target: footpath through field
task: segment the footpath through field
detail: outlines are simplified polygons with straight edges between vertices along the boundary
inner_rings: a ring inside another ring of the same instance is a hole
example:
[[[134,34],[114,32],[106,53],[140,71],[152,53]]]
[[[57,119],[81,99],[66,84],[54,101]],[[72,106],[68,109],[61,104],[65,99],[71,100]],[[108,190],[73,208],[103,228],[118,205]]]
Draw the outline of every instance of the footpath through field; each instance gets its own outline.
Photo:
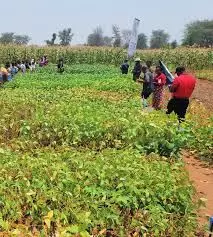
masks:
[[[189,174],[190,179],[193,183],[196,190],[199,198],[203,198],[206,199],[205,207],[200,210],[199,215],[199,223],[200,227],[206,226],[208,223],[208,217],[213,215],[213,168],[208,166],[206,163],[199,160],[188,154],[184,154],[184,158],[185,166]],[[206,80],[198,80],[198,83],[194,92],[192,99],[194,99],[200,102],[207,108],[212,112],[213,112],[213,82]]]
[[[213,112],[213,82],[206,80],[198,80],[197,85],[192,98],[197,100],[201,102],[205,105],[205,107],[209,109]]]
[[[199,223],[199,227],[202,228],[208,225],[208,220],[210,216],[213,216],[213,169],[210,167],[204,162],[200,161],[200,160],[195,158],[189,154],[184,154],[184,158],[185,166],[189,174],[190,179],[195,187],[197,192],[198,198],[202,198],[205,200],[206,198],[205,207],[200,208],[198,219]]]

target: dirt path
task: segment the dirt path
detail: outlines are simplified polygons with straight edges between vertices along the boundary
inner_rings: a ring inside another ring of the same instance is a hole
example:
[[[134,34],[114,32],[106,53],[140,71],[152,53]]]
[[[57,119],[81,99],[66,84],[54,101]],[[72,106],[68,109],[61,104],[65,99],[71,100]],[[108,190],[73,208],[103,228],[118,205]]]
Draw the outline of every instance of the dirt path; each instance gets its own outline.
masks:
[[[197,83],[196,88],[193,94],[192,99],[195,99],[201,102],[209,109],[213,112],[213,83],[212,81],[204,80],[198,80]]]
[[[200,209],[199,214],[198,220],[200,228],[208,226],[209,222],[209,217],[213,215],[213,168],[208,166],[208,164],[200,160],[193,157],[186,153],[183,154],[186,170],[188,171],[190,179],[194,185],[196,189],[199,198],[206,199],[205,205],[206,206]],[[213,82],[205,80],[198,80],[196,88],[193,94],[192,99],[196,100],[203,103],[203,105],[213,113]],[[209,236],[207,234],[202,236]]]
[[[210,223],[208,221],[210,216],[213,216],[213,168],[209,167],[206,163],[194,158],[194,157],[186,153],[184,153],[184,159],[186,170],[188,171],[190,179],[192,182],[197,191],[198,198],[201,198],[206,199],[205,206],[206,207],[201,208],[199,212],[199,218],[198,216],[199,226],[202,228]]]

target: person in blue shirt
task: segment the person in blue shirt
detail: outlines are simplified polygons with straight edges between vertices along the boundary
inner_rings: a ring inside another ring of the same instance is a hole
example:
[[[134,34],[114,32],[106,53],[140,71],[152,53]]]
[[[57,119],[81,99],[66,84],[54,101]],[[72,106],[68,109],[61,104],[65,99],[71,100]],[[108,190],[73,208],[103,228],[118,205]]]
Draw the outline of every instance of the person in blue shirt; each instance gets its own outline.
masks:
[[[12,63],[11,65],[11,69],[10,70],[12,78],[18,73],[18,69],[15,64],[16,63]]]
[[[126,59],[122,65],[120,67],[122,74],[128,74],[129,68],[128,60]]]

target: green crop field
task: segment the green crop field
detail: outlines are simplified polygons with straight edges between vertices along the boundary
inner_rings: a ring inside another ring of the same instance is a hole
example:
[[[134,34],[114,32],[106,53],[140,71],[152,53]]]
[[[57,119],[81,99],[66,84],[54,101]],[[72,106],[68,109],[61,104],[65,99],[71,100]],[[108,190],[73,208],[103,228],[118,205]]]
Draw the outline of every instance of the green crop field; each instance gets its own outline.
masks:
[[[180,154],[182,149],[188,149],[201,158],[211,162],[213,155],[213,119],[202,106],[192,102],[187,121],[179,131],[176,116],[167,117],[163,111],[149,113],[141,110],[140,93],[140,87],[133,83],[130,76],[125,77],[121,76],[117,67],[113,66],[78,64],[66,66],[64,75],[57,74],[53,66],[40,69],[35,73],[17,76],[15,80],[5,85],[0,90],[0,181],[0,236],[53,236],[57,234],[61,236],[106,236],[106,232],[119,236],[194,236],[197,204],[193,202],[194,190],[188,179]]]

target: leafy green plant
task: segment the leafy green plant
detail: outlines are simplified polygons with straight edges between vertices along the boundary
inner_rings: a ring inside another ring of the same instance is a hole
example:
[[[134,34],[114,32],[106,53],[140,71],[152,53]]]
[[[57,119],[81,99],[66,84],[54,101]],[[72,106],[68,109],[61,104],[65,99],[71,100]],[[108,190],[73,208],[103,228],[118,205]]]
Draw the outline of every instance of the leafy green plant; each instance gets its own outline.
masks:
[[[104,235],[111,230],[116,236],[138,235],[157,236],[192,236],[195,222],[195,217],[192,196],[194,192],[188,179],[181,161],[175,158],[179,157],[181,149],[188,148],[202,155],[202,157],[211,160],[212,154],[212,120],[209,116],[204,119],[196,114],[194,110],[197,106],[192,105],[187,120],[179,129],[176,116],[167,117],[164,113],[160,111],[149,113],[142,111],[139,97],[141,88],[133,82],[130,76],[122,76],[118,74],[118,69],[112,66],[95,65],[69,65],[63,75],[55,74],[55,66],[51,65],[41,69],[36,73],[16,76],[15,80],[1,87],[0,100],[0,115],[1,119],[0,130],[0,228],[2,233],[26,236],[30,233],[36,236],[46,236],[57,233],[62,236],[79,235],[77,236]]]

